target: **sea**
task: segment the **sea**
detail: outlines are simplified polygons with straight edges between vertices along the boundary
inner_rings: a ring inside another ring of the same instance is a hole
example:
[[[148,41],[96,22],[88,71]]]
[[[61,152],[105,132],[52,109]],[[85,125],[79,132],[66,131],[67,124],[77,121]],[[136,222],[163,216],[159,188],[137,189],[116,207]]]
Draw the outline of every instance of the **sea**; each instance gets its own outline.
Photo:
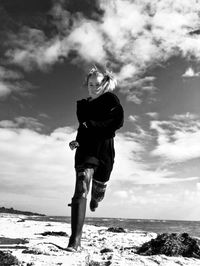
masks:
[[[85,224],[92,225],[100,227],[120,227],[127,230],[128,232],[133,231],[141,231],[154,232],[158,234],[167,233],[187,233],[191,236],[196,237],[200,239],[200,221],[185,221],[167,220],[145,219],[137,219],[115,218],[102,218],[86,217]],[[46,216],[42,217],[34,217],[34,219],[45,221],[68,223],[71,221],[70,217],[62,216]]]

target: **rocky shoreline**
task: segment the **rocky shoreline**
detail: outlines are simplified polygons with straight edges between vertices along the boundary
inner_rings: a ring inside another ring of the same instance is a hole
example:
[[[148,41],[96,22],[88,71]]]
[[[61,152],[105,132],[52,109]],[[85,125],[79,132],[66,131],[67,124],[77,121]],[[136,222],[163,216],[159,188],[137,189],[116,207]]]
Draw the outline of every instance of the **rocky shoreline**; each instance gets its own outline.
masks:
[[[46,216],[43,214],[35,213],[27,211],[23,211],[15,210],[15,209],[11,207],[11,208],[0,207],[0,213],[16,214],[30,216],[36,215],[37,216]]]
[[[66,223],[43,221],[39,221],[32,219],[25,219],[29,216],[13,214],[1,213],[0,216],[0,265],[9,266],[9,265],[30,266],[47,266],[64,265],[89,266],[118,265],[151,266],[155,266],[159,265],[164,266],[200,266],[200,260],[197,258],[189,258],[173,254],[168,256],[164,255],[149,255],[150,253],[143,255],[137,253],[144,243],[151,241],[158,244],[157,235],[156,233],[141,231],[128,232],[122,228],[113,228],[99,227],[85,224],[82,239],[82,248],[76,253],[70,253],[65,251],[68,241],[71,229],[70,224]],[[187,241],[182,237],[180,241]],[[12,260],[14,261],[12,265]]]

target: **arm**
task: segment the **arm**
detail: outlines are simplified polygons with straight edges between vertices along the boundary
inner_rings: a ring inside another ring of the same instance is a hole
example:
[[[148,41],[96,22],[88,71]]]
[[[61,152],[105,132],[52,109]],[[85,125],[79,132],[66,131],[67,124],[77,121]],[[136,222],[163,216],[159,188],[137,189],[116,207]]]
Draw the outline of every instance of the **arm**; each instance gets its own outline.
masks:
[[[69,146],[72,150],[78,147],[79,147],[79,143],[81,138],[81,132],[83,129],[83,124],[82,126],[83,121],[85,121],[88,112],[87,111],[87,100],[85,99],[81,99],[83,100],[78,100],[77,103],[77,107],[76,112],[79,123],[79,127],[77,133],[76,139],[70,142],[69,145]]]
[[[76,112],[78,120],[80,124],[84,122],[87,119],[88,115],[88,106],[87,101],[86,99],[82,99],[82,100],[77,101],[77,108]]]
[[[85,126],[90,129],[100,130],[109,129],[116,130],[122,127],[124,120],[124,112],[122,107],[119,103],[118,105],[112,108],[108,114],[107,119],[103,120],[104,121],[99,121],[89,120],[85,122]]]

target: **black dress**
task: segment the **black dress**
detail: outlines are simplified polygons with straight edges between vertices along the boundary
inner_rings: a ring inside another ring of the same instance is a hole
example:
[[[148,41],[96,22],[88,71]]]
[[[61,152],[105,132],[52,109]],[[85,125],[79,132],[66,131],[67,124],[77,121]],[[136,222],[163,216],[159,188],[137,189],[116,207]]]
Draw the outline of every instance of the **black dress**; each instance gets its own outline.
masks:
[[[114,141],[115,131],[121,127],[122,127],[124,119],[124,114],[123,109],[117,96],[111,92],[107,92],[92,100],[90,98],[77,101],[77,117],[79,121],[79,126],[77,135],[76,139],[80,146],[77,148],[75,156],[75,168],[78,169],[87,167],[91,167],[95,169],[95,172],[93,178],[99,181],[104,182],[108,181],[110,177],[111,172],[113,168],[115,154],[114,145]],[[86,126],[82,124],[86,121]]]

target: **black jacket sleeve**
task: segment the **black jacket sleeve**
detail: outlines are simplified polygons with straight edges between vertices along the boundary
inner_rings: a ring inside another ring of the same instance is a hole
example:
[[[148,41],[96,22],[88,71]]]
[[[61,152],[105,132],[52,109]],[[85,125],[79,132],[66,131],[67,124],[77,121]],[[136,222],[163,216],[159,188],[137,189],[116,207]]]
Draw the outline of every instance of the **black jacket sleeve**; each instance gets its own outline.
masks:
[[[92,120],[86,121],[86,124],[88,128],[98,129],[103,130],[103,129],[108,130],[110,129],[115,131],[116,130],[123,126],[124,118],[124,114],[123,109],[121,105],[116,105],[118,106],[113,107],[108,114],[107,119],[106,119],[102,121],[96,121]]]
[[[114,131],[118,129],[123,126],[124,118],[124,112],[119,100],[117,96],[114,94],[110,92],[109,92],[104,95],[104,99],[103,97],[101,98],[104,105],[108,107],[106,117],[100,120],[94,120],[90,119],[86,121],[86,124],[88,127],[89,128],[102,131],[110,131],[108,130]]]
[[[80,124],[84,122],[88,119],[88,106],[87,101],[86,99],[82,99],[82,100],[77,101],[77,108],[76,113],[78,120]]]
[[[108,92],[98,98],[96,104],[91,106],[88,101],[84,99],[77,102],[77,116],[79,123],[78,133],[76,139],[78,142],[85,139],[93,139],[97,138],[98,139],[110,137],[114,136],[116,130],[123,126],[124,120],[124,112],[119,100],[117,96],[112,93]]]

